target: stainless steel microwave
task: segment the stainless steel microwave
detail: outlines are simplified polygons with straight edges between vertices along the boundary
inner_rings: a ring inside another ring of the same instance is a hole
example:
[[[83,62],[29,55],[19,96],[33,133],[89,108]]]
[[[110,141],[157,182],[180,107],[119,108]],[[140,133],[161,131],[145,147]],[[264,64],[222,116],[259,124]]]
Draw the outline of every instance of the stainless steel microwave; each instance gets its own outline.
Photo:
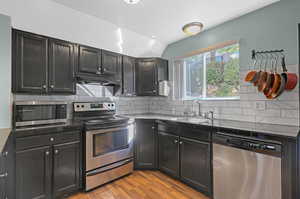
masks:
[[[18,102],[15,102],[14,109],[14,116],[15,126],[18,127],[32,126],[54,124],[59,124],[66,123],[67,121],[67,103],[65,102],[33,101],[22,101]]]

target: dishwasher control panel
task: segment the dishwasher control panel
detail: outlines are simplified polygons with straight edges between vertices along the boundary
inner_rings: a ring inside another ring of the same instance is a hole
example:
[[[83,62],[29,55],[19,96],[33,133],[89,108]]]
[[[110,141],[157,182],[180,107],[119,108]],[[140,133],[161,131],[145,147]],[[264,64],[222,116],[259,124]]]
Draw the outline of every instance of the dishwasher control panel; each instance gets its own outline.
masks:
[[[281,144],[279,143],[273,143],[272,141],[266,140],[257,139],[253,139],[246,137],[239,136],[226,134],[222,133],[216,133],[213,137],[213,142],[219,144],[225,145],[231,147],[239,148],[248,150],[253,151],[257,151],[263,153],[274,153],[280,155],[281,155]]]

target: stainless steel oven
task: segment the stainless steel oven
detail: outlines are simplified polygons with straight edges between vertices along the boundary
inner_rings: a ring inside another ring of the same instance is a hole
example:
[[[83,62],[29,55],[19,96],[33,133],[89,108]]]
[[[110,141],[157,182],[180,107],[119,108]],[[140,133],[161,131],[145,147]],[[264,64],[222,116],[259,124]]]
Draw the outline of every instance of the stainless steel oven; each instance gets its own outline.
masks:
[[[130,158],[132,158],[133,154],[133,138],[134,134],[133,125],[118,127],[111,128],[86,131],[86,170],[89,171],[101,167],[108,165],[115,162]]]
[[[57,124],[66,123],[67,121],[67,103],[63,102],[59,102],[39,101],[22,101],[20,102],[15,102],[14,109],[14,114],[15,126],[17,127],[21,127],[41,125]]]
[[[94,130],[90,130],[86,131],[86,167],[85,190],[87,191],[113,180],[128,174],[133,171],[133,148],[134,128],[134,124],[130,124],[130,125],[110,127],[101,129]]]

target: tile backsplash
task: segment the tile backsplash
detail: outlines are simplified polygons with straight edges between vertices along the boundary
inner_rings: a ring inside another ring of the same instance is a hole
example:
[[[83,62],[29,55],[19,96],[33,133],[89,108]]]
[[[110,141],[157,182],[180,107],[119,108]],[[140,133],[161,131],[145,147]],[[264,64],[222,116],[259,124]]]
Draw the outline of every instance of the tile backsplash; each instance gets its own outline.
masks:
[[[240,100],[225,100],[201,101],[201,112],[214,111],[215,118],[267,123],[291,125],[299,125],[299,90],[298,85],[293,91],[285,92],[279,97],[273,100],[267,100],[262,94],[258,92],[256,88],[250,84],[243,81],[243,78],[247,72],[247,70],[241,70],[241,79]],[[184,112],[193,112],[198,114],[198,104],[194,101],[189,101],[175,100],[170,97],[169,98],[163,97],[114,97],[104,91],[102,96],[92,97],[86,94],[81,89],[77,87],[77,95],[65,96],[61,96],[57,95],[53,96],[25,95],[14,95],[14,101],[33,100],[48,100],[69,102],[70,110],[69,116],[71,119],[71,103],[74,101],[95,101],[112,100],[116,102],[118,114],[137,114],[154,113],[161,114],[184,115]],[[298,65],[287,66],[291,72],[296,72],[298,75]]]
[[[249,71],[241,68],[240,74],[241,78],[240,100],[209,100],[201,101],[201,112],[214,111],[215,118],[222,119],[226,119],[256,122],[292,125],[299,125],[299,89],[298,85],[293,91],[286,91],[280,96],[277,99],[271,100],[266,99],[264,95],[258,92],[256,87],[255,87],[249,83],[244,82],[244,76]],[[198,104],[194,101],[186,101],[163,98],[151,98],[149,106],[149,112],[153,113],[170,114],[182,115],[186,112],[193,112],[198,113]],[[288,67],[289,71],[298,74],[298,65],[290,65]]]

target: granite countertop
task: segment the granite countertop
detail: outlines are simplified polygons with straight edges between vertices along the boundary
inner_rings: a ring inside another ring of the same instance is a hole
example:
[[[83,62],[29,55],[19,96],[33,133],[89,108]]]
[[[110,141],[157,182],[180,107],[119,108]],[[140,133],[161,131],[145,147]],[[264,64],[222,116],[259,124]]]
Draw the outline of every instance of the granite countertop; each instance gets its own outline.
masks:
[[[83,122],[75,121],[70,119],[70,120],[67,121],[67,123],[59,125],[49,125],[33,127],[23,128],[24,127],[20,128],[13,129],[14,132],[16,137],[31,136],[31,135],[42,134],[53,133],[57,133],[65,131],[69,131],[82,129],[83,124],[81,123]]]
[[[238,130],[249,131],[253,132],[266,134],[271,135],[287,137],[296,138],[298,135],[300,127],[298,126],[283,125],[273,124],[262,123],[250,122],[240,121],[234,120],[230,120],[214,119],[213,122],[209,121],[210,122],[202,122],[200,123],[195,120],[190,120],[183,117],[171,115],[153,114],[134,114],[130,115],[124,115],[131,118],[140,119],[153,119],[170,121],[175,122],[194,124],[205,126],[212,125],[216,128],[226,128]]]
[[[2,152],[8,138],[11,132],[11,129],[9,128],[0,128],[0,152]]]

